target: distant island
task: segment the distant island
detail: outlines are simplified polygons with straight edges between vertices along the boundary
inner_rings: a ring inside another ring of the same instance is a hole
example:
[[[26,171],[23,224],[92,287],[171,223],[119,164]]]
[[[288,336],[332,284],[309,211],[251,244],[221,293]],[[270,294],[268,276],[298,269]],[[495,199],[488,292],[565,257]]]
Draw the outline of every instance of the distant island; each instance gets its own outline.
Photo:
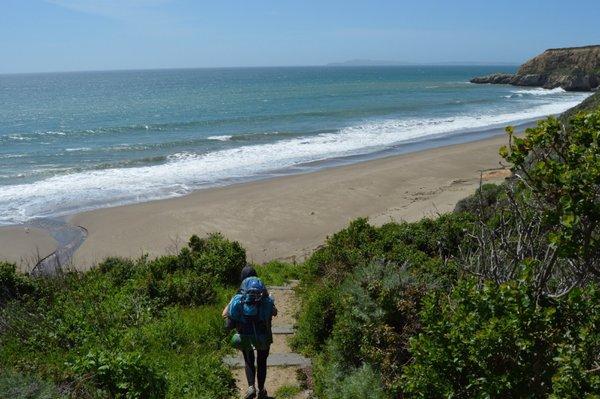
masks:
[[[397,61],[383,60],[359,59],[351,59],[353,60],[348,60],[340,62],[334,62],[326,64],[326,66],[397,66],[416,65],[411,63]]]
[[[328,66],[348,66],[352,67],[361,66],[408,66],[431,65],[447,66],[456,65],[460,65],[464,66],[471,65],[471,66],[480,65],[510,66],[516,65],[516,63],[494,62],[474,62],[470,61],[446,62],[424,63],[386,60],[358,59],[349,60],[340,62],[332,62],[325,65]]]
[[[593,45],[589,46],[549,49],[523,64],[515,74],[497,73],[471,79],[472,83],[510,84],[517,86],[526,86],[541,87],[549,89],[560,87],[568,91],[587,91],[596,90],[600,84],[600,45]]]

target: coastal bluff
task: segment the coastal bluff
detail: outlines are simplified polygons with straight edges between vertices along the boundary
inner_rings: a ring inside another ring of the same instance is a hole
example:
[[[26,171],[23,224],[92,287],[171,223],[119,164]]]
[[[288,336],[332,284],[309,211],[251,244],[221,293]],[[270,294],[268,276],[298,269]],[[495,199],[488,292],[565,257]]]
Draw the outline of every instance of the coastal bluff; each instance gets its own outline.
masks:
[[[471,83],[509,84],[517,86],[526,86],[541,87],[549,89],[560,87],[568,91],[587,91],[596,90],[600,84],[600,44],[591,46],[550,49],[524,63],[518,70],[516,74],[510,74],[498,73],[471,79]]]

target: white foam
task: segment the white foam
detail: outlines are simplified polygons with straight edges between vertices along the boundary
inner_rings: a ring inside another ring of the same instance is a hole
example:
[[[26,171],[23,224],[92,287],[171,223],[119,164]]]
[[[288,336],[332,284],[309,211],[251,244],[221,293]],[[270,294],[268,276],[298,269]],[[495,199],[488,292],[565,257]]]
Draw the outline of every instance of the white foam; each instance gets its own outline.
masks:
[[[512,93],[519,94],[524,95],[522,94],[529,95],[539,96],[554,95],[564,93],[568,93],[562,88],[558,87],[559,88],[549,89],[539,88],[525,89],[513,90]]]
[[[19,141],[30,141],[33,140],[29,137],[22,136],[21,134],[13,134],[8,136],[9,139]]]
[[[0,159],[18,158],[26,157],[25,156],[25,154],[0,154]]]
[[[0,191],[0,224],[22,222],[34,217],[66,214],[75,211],[113,205],[138,202],[181,195],[201,186],[219,183],[226,179],[247,177],[312,161],[317,161],[339,156],[368,153],[399,143],[435,135],[449,135],[455,132],[477,130],[530,120],[552,114],[557,114],[578,104],[586,95],[580,94],[566,97],[562,100],[511,113],[498,114],[464,115],[454,117],[421,119],[393,119],[371,122],[345,128],[336,133],[325,133],[314,136],[292,138],[266,144],[243,146],[199,155],[191,153],[180,153],[169,156],[164,164],[150,166],[96,170],[58,175],[34,183],[5,186]]]
[[[231,140],[232,136],[230,135],[214,135],[216,136],[211,136],[207,137],[207,139],[212,140],[223,141],[227,141]]]
[[[89,151],[92,149],[89,147],[79,147],[75,148],[66,148],[65,151],[68,152],[82,152]]]

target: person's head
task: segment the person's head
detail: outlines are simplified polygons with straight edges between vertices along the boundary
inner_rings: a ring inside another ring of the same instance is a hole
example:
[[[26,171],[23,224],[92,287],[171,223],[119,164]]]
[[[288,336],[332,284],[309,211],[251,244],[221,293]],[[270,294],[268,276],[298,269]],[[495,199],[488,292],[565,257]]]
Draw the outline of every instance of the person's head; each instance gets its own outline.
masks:
[[[242,269],[241,274],[241,281],[244,281],[246,278],[251,277],[257,277],[257,275],[256,271],[250,264],[246,264],[246,266]]]

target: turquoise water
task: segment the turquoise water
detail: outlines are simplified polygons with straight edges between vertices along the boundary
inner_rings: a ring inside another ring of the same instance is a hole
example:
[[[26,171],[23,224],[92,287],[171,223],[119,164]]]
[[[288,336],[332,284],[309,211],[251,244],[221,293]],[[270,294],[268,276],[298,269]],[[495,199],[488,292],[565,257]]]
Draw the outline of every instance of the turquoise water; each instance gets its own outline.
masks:
[[[20,223],[33,218],[62,215],[80,210],[182,195],[194,189],[280,173],[308,163],[355,155],[374,154],[412,142],[478,131],[511,123],[518,123],[561,112],[583,100],[587,94],[550,90],[469,84],[468,78],[492,72],[514,72],[512,67],[412,67],[331,67],[253,68],[96,72],[10,75],[0,75],[0,224]]]

